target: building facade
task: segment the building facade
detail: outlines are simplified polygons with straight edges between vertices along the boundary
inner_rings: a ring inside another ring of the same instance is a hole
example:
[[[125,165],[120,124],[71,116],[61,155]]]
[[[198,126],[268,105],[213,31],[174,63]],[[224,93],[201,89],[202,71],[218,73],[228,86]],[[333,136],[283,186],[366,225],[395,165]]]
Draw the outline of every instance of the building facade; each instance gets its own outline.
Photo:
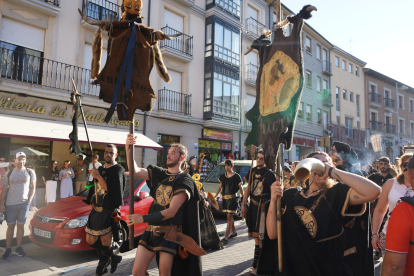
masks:
[[[336,46],[334,46],[331,52],[331,63],[333,76],[331,77],[333,96],[333,105],[331,115],[331,120],[332,140],[346,142],[356,151],[360,159],[364,158],[366,151],[366,128],[365,111],[364,75],[363,68],[366,63]]]
[[[369,130],[367,133],[370,152],[374,154],[373,147],[371,139],[371,135],[376,134],[381,134],[381,152],[376,155],[387,156],[392,160],[402,154],[402,145],[413,144],[414,138],[414,89],[374,70],[369,68],[364,68],[365,81],[366,109],[365,113],[366,119],[366,125]]]

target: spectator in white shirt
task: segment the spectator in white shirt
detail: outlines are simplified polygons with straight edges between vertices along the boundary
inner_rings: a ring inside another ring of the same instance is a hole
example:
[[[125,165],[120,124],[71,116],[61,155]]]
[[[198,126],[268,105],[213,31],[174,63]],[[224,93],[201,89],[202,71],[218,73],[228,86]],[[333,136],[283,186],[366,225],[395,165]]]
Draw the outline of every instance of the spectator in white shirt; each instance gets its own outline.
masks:
[[[93,179],[92,174],[93,168],[94,166],[96,170],[97,169],[103,165],[99,162],[98,163],[99,155],[94,155],[93,159],[93,163],[90,163],[89,166],[88,170],[89,174],[89,185],[92,185],[93,183]]]

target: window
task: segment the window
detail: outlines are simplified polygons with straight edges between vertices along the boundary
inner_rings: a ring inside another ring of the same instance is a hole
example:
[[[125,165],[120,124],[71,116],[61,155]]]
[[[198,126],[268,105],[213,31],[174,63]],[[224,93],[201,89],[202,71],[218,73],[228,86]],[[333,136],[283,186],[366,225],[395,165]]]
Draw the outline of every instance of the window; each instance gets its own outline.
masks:
[[[342,69],[345,70],[346,70],[346,61],[343,60],[342,63]]]
[[[413,113],[414,113],[414,100],[412,99],[410,99],[409,102],[409,111]]]
[[[370,87],[370,93],[376,93],[376,86],[371,84]]]
[[[225,61],[227,61],[240,67],[240,34],[232,31],[228,29],[217,23],[215,23],[215,43],[214,50],[215,56]]]
[[[338,68],[339,66],[339,58],[335,56],[335,64]]]
[[[213,94],[214,98],[213,112],[223,115],[234,117],[234,118],[239,117],[240,95],[240,81],[236,79],[214,72],[214,90]]]
[[[325,80],[323,80],[322,84],[322,88],[324,91],[327,90],[327,81]]]
[[[402,95],[398,95],[398,106],[400,109],[404,109],[404,96]]]
[[[386,99],[390,99],[391,98],[390,94],[391,96],[391,92],[388,90],[384,90],[384,98]]]
[[[311,72],[307,70],[306,73],[306,82],[307,86],[311,87],[312,80],[311,78],[312,74]]]
[[[357,113],[357,117],[360,117],[360,96],[358,95],[356,95],[356,105]]]
[[[350,95],[350,101],[353,102],[354,102],[353,95],[354,97],[354,93],[352,92],[351,91],[349,97]]]
[[[353,120],[349,118],[345,118],[346,131],[345,133],[347,137],[353,138]]]
[[[312,120],[311,107],[312,106],[308,105],[306,107],[306,115],[307,121],[311,121]]]
[[[241,17],[241,13],[240,0],[216,0],[215,3],[217,5],[221,7],[227,11],[240,18]]]
[[[414,122],[411,122],[410,125],[410,134],[413,135],[414,135]]]
[[[319,45],[317,45],[316,52],[316,56],[318,60],[321,60],[321,46]]]
[[[317,92],[321,92],[322,90],[321,91],[322,83],[322,78],[318,76],[317,77]]]
[[[340,105],[339,94],[340,88],[338,87],[336,87],[336,110],[339,111],[340,111]]]
[[[327,61],[328,59],[328,54],[326,50],[324,49],[322,49],[322,60]]]
[[[355,75],[358,76],[359,76],[359,68],[357,67],[355,67]]]
[[[346,100],[347,98],[347,93],[345,92],[347,92],[344,88],[343,90],[343,99]]]
[[[212,42],[212,24],[208,24],[206,27],[206,44],[205,57],[208,57],[212,55],[212,47],[213,49]]]
[[[305,38],[305,48],[308,53],[311,53],[311,40],[307,35]]]
[[[298,110],[298,117],[303,119],[303,102],[300,102]]]
[[[360,121],[357,121],[357,129],[360,130]]]
[[[353,73],[352,66],[352,64],[349,64],[348,67],[349,72],[352,73]]]
[[[338,115],[336,116],[337,122],[337,124],[340,125],[340,116]]]
[[[399,133],[400,133],[404,134],[405,132],[405,120],[403,119],[399,119]]]
[[[318,124],[322,124],[322,110],[318,108],[317,111],[317,115],[318,117],[317,116],[318,122]]]

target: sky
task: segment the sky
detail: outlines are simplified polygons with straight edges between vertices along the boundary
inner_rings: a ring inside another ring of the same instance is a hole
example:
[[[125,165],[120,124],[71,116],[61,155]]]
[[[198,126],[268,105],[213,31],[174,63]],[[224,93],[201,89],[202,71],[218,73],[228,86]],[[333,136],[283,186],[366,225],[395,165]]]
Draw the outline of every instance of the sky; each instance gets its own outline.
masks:
[[[305,22],[311,26],[331,43],[367,63],[366,68],[370,68],[390,77],[404,84],[414,87],[414,0],[396,0],[392,1],[378,0],[350,0],[346,1],[328,0],[313,0],[309,1],[287,0],[281,2],[295,13],[299,12],[304,5],[311,4],[317,8],[312,17]]]

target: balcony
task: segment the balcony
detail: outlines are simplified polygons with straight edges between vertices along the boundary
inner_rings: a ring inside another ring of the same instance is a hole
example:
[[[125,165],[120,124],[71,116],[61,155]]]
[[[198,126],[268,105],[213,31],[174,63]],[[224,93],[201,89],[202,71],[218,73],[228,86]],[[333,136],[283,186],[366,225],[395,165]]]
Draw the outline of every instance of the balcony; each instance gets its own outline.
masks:
[[[381,95],[380,95],[376,93],[371,92],[370,94],[369,92],[369,98],[370,106],[377,107],[381,107],[381,103],[380,98],[381,100]]]
[[[60,0],[14,0],[10,2],[29,8],[27,9],[31,10],[35,10],[44,14],[46,14],[50,16],[55,17],[58,15],[61,10],[60,5]]]
[[[171,57],[187,63],[193,60],[193,36],[189,36],[169,27],[167,25],[160,30],[169,35],[182,34],[173,40],[164,40],[160,42],[160,48],[163,55]]]
[[[331,69],[331,63],[329,61],[325,60],[323,61],[322,62],[322,70],[324,74],[329,76],[333,76]]]
[[[100,86],[90,85],[90,70],[83,68],[63,63],[48,59],[10,50],[5,48],[0,48],[1,52],[0,61],[0,75],[2,79],[7,79],[17,81],[41,88],[46,87],[54,89],[58,89],[70,93],[74,90],[70,79],[73,78],[79,93],[95,96],[99,96]]]
[[[396,134],[396,126],[394,125],[389,124],[385,124],[384,126],[385,128],[385,132],[391,134]]]
[[[259,67],[251,63],[246,66],[246,77],[245,81],[246,85],[250,85],[251,86],[256,87],[256,82],[257,76],[259,69]]]
[[[233,104],[229,102],[220,100],[215,98],[214,100],[213,98],[213,111],[214,117],[215,117],[235,122],[240,122],[240,112],[239,105],[237,104]]]
[[[191,99],[192,95],[189,95],[174,91],[168,90],[164,88],[158,91],[158,111],[170,111],[181,114],[187,116],[191,116]]]
[[[122,13],[121,6],[118,5],[110,1],[106,0],[83,0],[82,9],[82,14],[87,17],[94,20],[101,20],[116,21],[120,19]],[[99,27],[88,24],[82,20],[81,21],[82,26],[91,30],[95,30]]]
[[[389,110],[387,111],[393,111],[395,108],[395,100],[394,100],[390,98],[384,98],[384,108],[387,109]]]
[[[332,103],[332,94],[330,93],[325,96],[327,97],[324,97],[323,101],[323,105],[328,107],[332,107],[333,106]]]
[[[381,132],[382,130],[382,122],[374,121],[370,121],[370,126],[372,131],[374,131]]]
[[[246,19],[246,32],[247,38],[249,38],[252,40],[254,40],[261,36],[263,34],[263,30],[267,27],[263,24],[254,19],[254,18],[251,17]]]

